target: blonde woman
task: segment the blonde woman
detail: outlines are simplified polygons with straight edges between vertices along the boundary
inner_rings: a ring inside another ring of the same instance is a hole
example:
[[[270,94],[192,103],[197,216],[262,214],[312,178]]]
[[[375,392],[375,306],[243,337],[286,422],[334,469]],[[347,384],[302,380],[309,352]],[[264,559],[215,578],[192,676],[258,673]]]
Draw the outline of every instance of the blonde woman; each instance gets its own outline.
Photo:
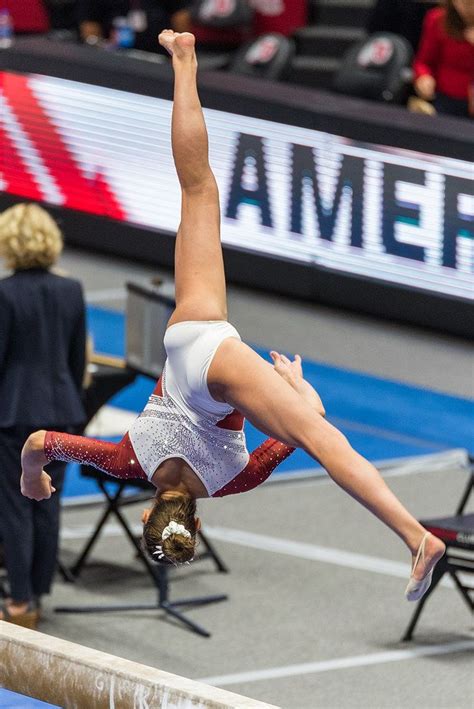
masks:
[[[444,544],[425,530],[401,504],[372,465],[353,450],[346,438],[324,418],[324,410],[318,395],[303,378],[300,358],[291,361],[273,351],[273,367],[242,342],[238,333],[227,321],[226,289],[220,238],[220,212],[217,185],[208,161],[208,137],[196,85],[197,64],[193,35],[165,30],[159,39],[172,55],[175,79],[172,137],[173,154],[182,190],[182,211],[175,252],[176,308],[169,322],[164,342],[168,354],[163,375],[144,410],[118,445],[40,430],[28,439],[23,452],[22,493],[34,499],[48,498],[52,493],[49,477],[41,468],[50,459],[85,461],[121,478],[146,477],[158,488],[153,509],[144,516],[144,545],[151,558],[166,564],[192,560],[199,523],[195,513],[197,498],[216,497],[245,492],[262,483],[281,460],[299,446],[321,463],[336,482],[401,537],[413,557],[413,572],[406,592],[409,601],[421,597],[428,587],[434,565],[444,552]],[[271,438],[250,455],[247,450],[243,430],[244,416]]]
[[[61,232],[52,217],[37,204],[19,204],[0,214],[0,256],[13,274],[0,280],[0,537],[3,543],[10,595],[0,610],[0,619],[35,628],[39,613],[39,600],[49,592],[55,568],[59,525],[59,496],[39,502],[29,500],[20,494],[21,449],[26,437],[39,428],[53,427],[62,430],[75,430],[84,420],[81,392],[85,360],[85,309],[80,282],[51,273],[50,269],[56,262],[63,248]],[[55,490],[61,490],[65,464],[55,462],[48,468]]]

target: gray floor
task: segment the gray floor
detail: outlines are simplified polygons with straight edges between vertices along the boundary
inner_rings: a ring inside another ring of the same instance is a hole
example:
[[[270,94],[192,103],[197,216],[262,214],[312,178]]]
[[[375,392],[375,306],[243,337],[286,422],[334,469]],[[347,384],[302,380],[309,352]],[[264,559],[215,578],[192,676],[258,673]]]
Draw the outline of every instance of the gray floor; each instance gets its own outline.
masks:
[[[217,574],[210,561],[197,562],[191,567],[173,571],[172,598],[228,593],[229,601],[191,611],[189,616],[209,629],[213,636],[206,640],[164,619],[160,610],[85,616],[47,614],[41,627],[44,632],[198,680],[257,671],[273,670],[269,679],[263,676],[228,679],[227,689],[289,709],[345,709],[350,707],[400,709],[404,707],[468,709],[472,706],[472,651],[474,647],[473,621],[455,589],[440,587],[427,606],[414,643],[399,642],[414,606],[403,599],[405,579],[385,572],[360,570],[354,554],[373,561],[375,569],[382,559],[405,564],[408,575],[408,557],[398,540],[331,483],[314,481],[268,485],[250,494],[227,498],[224,502],[202,501],[199,508],[207,529],[231,573]],[[49,607],[57,603],[80,604],[154,603],[154,592],[118,526],[110,526],[98,544],[90,564],[74,587],[57,582]],[[455,507],[467,475],[457,470],[390,478],[390,486],[418,516],[442,514]],[[99,510],[67,510],[64,515],[63,561],[72,562]],[[447,654],[370,663],[385,653],[407,648],[422,652],[432,645],[443,647]],[[347,658],[348,667],[325,668],[319,663]],[[131,523],[138,526],[141,505],[126,511]],[[304,558],[314,549],[327,553],[327,561]],[[470,639],[470,649],[455,652],[452,645]],[[274,551],[264,549],[269,538],[278,542]],[[317,663],[309,670],[294,665]]]
[[[41,631],[195,679],[206,679],[234,691],[290,709],[401,709],[415,706],[421,709],[469,709],[472,705],[472,650],[474,646],[472,620],[457,591],[445,586],[438,589],[426,608],[414,643],[399,642],[414,607],[402,598],[410,561],[400,541],[326,479],[267,485],[249,494],[199,504],[205,527],[231,570],[229,574],[218,574],[208,560],[172,572],[172,598],[227,592],[229,601],[191,611],[190,616],[213,632],[206,640],[165,619],[160,611],[86,615],[58,615],[51,611],[56,604],[103,604],[154,602],[155,596],[148,578],[118,526],[109,524],[97,545],[91,561],[74,587],[58,580],[46,607]],[[472,351],[467,343],[450,337],[232,287],[229,291],[230,318],[248,342],[299,353],[317,360],[465,396],[473,393]],[[69,250],[61,261],[65,269],[83,280],[90,301],[108,307],[123,308],[123,285],[126,280],[146,279],[158,270]],[[444,514],[455,508],[467,475],[456,468],[389,478],[390,486],[417,516]],[[72,563],[100,512],[100,506],[82,509],[66,508],[63,517],[62,561]],[[126,508],[131,523],[138,526],[142,505]],[[403,649],[413,650],[412,656],[399,655]]]

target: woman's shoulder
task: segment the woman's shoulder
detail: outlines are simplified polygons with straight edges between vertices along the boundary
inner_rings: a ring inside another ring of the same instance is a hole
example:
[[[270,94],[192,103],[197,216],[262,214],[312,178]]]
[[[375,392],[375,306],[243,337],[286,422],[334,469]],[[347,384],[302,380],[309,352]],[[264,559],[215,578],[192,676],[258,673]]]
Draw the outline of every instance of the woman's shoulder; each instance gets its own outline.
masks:
[[[0,280],[0,295],[2,298],[2,300],[11,300],[15,301],[23,292],[21,280],[18,278],[18,274],[19,273],[15,272],[8,275],[3,276]]]
[[[12,276],[6,276],[1,278],[0,279],[0,308],[3,314],[7,309],[10,310],[11,309],[14,298],[13,290],[11,286]]]
[[[12,283],[12,279],[14,278],[14,274],[9,274],[11,275],[6,275],[2,277],[0,277],[0,292],[5,292],[10,288]]]
[[[0,279],[0,299],[3,306],[8,302],[14,309],[17,302],[22,302],[26,299],[36,298],[39,291],[48,293],[50,298],[55,298],[70,304],[73,308],[83,307],[84,298],[81,282],[76,279],[43,269],[33,269],[15,272]]]
[[[82,292],[82,286],[81,282],[77,279],[72,277],[66,272],[56,268],[54,268],[49,271],[49,275],[52,280],[61,288],[65,290],[78,291]]]
[[[445,17],[445,9],[442,7],[436,7],[427,11],[425,17],[425,28],[428,28],[432,30],[442,30],[444,25]]]

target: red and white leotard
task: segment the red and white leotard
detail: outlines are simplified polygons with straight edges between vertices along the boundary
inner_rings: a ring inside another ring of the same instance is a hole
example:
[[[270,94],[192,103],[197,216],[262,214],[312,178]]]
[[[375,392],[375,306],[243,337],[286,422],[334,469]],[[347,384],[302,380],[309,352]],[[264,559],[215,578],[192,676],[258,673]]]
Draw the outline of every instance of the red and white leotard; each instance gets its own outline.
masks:
[[[277,465],[292,453],[294,449],[280,442],[270,438],[249,455],[246,447],[243,429],[244,417],[225,403],[218,402],[211,397],[207,385],[207,373],[216,350],[225,338],[239,336],[235,328],[225,321],[191,322],[177,323],[168,328],[164,341],[167,357],[163,373],[143,411],[118,445],[61,433],[47,432],[45,442],[45,455],[51,460],[75,461],[91,465],[111,475],[124,479],[141,478],[150,480],[158,467],[164,460],[177,457],[186,461],[205,486],[210,497],[218,497],[247,491],[256,487],[266,480]]]

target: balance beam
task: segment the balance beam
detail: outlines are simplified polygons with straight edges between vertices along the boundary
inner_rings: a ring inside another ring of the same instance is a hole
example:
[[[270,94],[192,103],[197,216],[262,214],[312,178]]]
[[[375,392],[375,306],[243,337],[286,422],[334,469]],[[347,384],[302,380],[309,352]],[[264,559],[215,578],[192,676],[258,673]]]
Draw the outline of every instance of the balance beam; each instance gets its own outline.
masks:
[[[70,709],[130,709],[141,707],[177,709],[276,709],[276,707],[137,663],[41,633],[0,621],[0,686],[7,689]]]

